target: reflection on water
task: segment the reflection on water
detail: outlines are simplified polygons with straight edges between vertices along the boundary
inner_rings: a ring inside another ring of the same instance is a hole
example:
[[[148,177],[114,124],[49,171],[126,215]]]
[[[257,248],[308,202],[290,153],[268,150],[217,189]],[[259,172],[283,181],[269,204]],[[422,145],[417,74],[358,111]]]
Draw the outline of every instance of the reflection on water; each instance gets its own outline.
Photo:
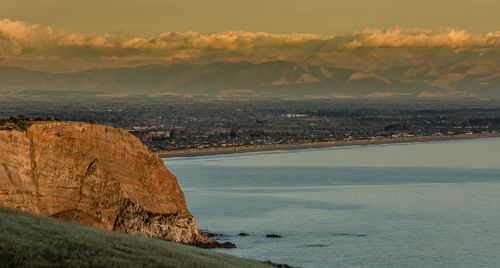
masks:
[[[499,157],[500,139],[475,140],[361,147],[352,147],[264,153],[256,153],[186,158],[165,159],[167,166],[177,177],[186,195],[188,207],[197,220],[199,227],[221,235],[218,239],[235,243],[239,248],[218,250],[240,256],[307,267],[357,266],[422,267],[496,267],[500,261],[498,253],[500,246],[500,212],[500,180]],[[268,233],[280,234],[283,238],[265,238]],[[237,236],[241,232],[249,233],[244,237]]]

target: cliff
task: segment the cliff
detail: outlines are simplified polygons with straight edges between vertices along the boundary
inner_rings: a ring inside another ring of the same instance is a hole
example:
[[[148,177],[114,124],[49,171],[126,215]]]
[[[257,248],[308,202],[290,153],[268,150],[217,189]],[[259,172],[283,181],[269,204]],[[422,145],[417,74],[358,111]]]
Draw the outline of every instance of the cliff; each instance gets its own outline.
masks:
[[[106,126],[73,122],[51,122],[36,122],[26,130],[5,129],[0,131],[0,206],[16,208],[71,222],[84,224],[109,230],[207,247],[215,246],[219,244],[198,231],[195,220],[186,207],[184,195],[177,182],[176,177],[169,172],[162,161],[137,139],[126,131]]]

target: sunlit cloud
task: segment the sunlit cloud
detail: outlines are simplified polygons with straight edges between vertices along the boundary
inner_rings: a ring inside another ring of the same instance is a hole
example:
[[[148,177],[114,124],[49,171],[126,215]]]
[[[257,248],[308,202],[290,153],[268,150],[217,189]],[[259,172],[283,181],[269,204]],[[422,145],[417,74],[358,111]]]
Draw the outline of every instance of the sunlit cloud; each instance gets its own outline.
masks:
[[[115,33],[111,34],[90,34],[38,25],[0,17],[0,60],[19,63],[28,61],[49,62],[54,65],[59,61],[68,66],[78,61],[79,70],[86,64],[93,68],[101,61],[103,66],[110,64],[122,64],[128,62],[166,63],[178,60],[198,60],[202,59],[206,61],[221,60],[262,62],[272,60],[313,61],[314,57],[323,59],[328,58],[350,64],[358,64],[360,49],[395,48],[442,48],[452,53],[473,52],[480,56],[500,46],[500,31],[480,34],[471,33],[460,29],[441,27],[430,29],[421,29],[394,27],[386,30],[374,29],[365,29],[341,36],[300,33],[278,34],[274,33],[234,31],[215,33],[181,32],[167,32],[152,35]],[[383,57],[377,51],[371,51],[370,54],[363,54],[360,65],[372,64],[368,61],[379,62]],[[406,50],[404,57],[412,57]]]
[[[75,48],[102,49],[106,50],[112,49],[106,53],[115,54],[121,51],[128,51],[132,54],[151,52],[167,52],[179,50],[186,51],[211,50],[219,50],[236,51],[249,50],[261,47],[275,47],[292,45],[302,43],[309,40],[327,40],[333,37],[328,36],[303,33],[277,34],[258,32],[250,32],[236,31],[208,34],[193,32],[167,32],[156,35],[108,34],[87,34],[37,25],[3,18],[0,22],[0,45],[2,55],[16,55],[31,54],[56,47]]]
[[[432,29],[421,29],[394,27],[386,30],[374,29],[366,29],[354,32],[347,37],[353,40],[345,44],[349,48],[368,47],[443,47],[456,48],[479,47],[496,47],[500,45],[500,31],[483,34],[473,34],[464,30],[445,27],[439,27]]]

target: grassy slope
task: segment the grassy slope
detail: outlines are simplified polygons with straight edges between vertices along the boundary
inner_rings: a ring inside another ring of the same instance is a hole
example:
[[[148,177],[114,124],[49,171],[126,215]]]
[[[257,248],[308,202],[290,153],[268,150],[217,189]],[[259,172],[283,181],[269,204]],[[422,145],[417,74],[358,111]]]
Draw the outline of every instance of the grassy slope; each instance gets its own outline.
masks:
[[[61,266],[94,267],[98,266],[113,267],[269,267],[271,266],[253,260],[245,259],[170,242],[111,232],[80,225],[65,223],[57,220],[7,208],[0,207],[0,267],[9,266]]]

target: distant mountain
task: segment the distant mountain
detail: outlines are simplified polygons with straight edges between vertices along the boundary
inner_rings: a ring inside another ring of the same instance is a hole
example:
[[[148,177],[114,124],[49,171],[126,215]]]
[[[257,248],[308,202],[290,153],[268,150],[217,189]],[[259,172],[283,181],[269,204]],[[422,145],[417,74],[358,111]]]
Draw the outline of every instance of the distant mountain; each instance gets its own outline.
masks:
[[[239,62],[217,62],[205,64],[185,63],[177,63],[169,65],[146,65],[137,67],[88,70],[78,72],[56,73],[29,70],[15,67],[0,67],[0,91],[74,91],[92,93],[117,93],[146,94],[168,92],[217,94],[222,91],[233,90],[244,90],[258,94],[297,95],[325,95],[347,97],[357,96],[372,97],[405,96],[438,97],[455,96],[500,97],[500,65],[486,61],[478,62],[465,60],[433,63],[432,61],[408,62],[395,61],[374,67],[361,69],[354,66],[334,66],[325,61],[320,62],[319,58],[311,58],[300,63],[289,61],[274,61],[261,63]]]

